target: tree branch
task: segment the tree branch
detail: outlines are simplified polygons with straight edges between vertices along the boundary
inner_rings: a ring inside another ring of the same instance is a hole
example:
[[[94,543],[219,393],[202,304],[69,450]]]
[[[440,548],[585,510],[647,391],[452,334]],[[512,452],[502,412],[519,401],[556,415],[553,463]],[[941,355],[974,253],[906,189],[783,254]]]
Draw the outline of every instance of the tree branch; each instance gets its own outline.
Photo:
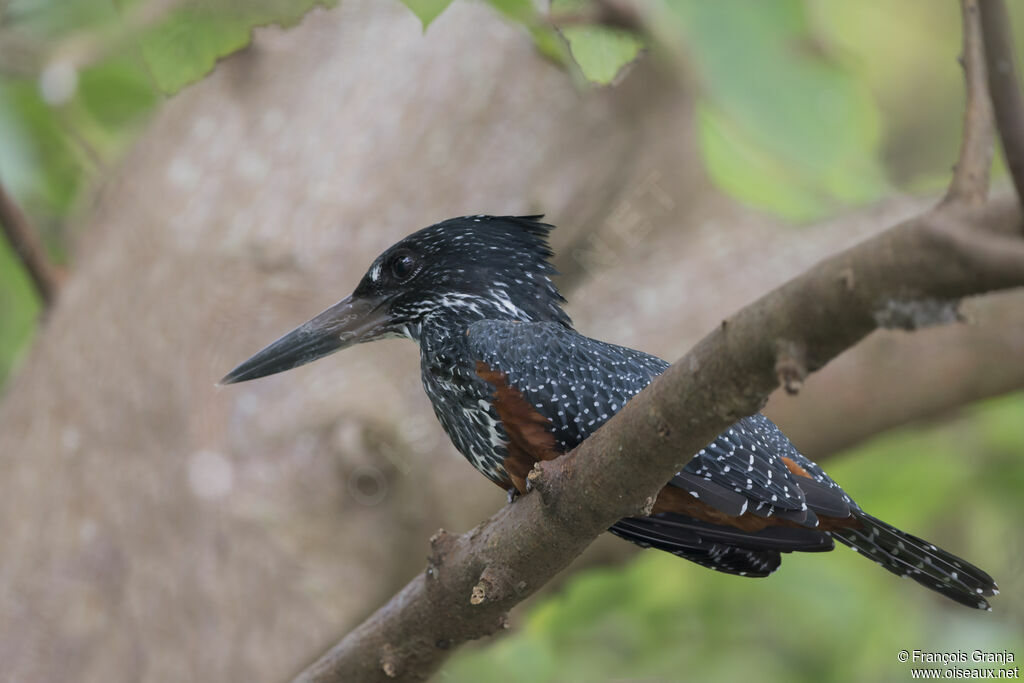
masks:
[[[993,139],[992,108],[986,78],[986,63],[977,0],[961,0],[963,43],[961,62],[964,69],[966,96],[962,141],[958,161],[954,168],[954,175],[946,196],[946,201],[964,201],[977,204],[983,202],[987,196],[993,149]]]
[[[0,226],[15,253],[23,264],[45,307],[49,309],[55,298],[60,282],[60,275],[56,268],[51,264],[45,251],[28,220],[1,183],[0,186]]]
[[[981,22],[989,85],[997,126],[999,131],[1006,162],[1011,174],[1019,199],[1024,203],[1024,98],[1021,91],[1007,9],[1003,0],[980,0]]]
[[[880,326],[914,328],[949,321],[959,298],[1024,285],[1024,240],[1019,237],[1021,214],[1016,202],[1002,201],[978,207],[948,203],[830,258],[724,321],[572,453],[538,465],[530,479],[537,492],[525,495],[470,532],[457,537],[441,532],[435,539],[428,569],[300,676],[298,681],[387,680],[423,680],[441,664],[453,647],[503,628],[508,610],[564,569],[593,539],[620,518],[638,514],[691,455],[740,418],[758,411],[779,381],[777,366],[781,348],[788,357],[797,348],[804,370],[812,372]]]
[[[617,0],[595,0],[581,10],[547,15],[546,22],[550,25],[558,28],[581,25],[588,26],[594,25],[623,30],[638,32],[643,29],[643,22],[635,7]]]
[[[777,390],[763,412],[780,426],[797,448],[821,464],[830,456],[892,428],[918,420],[934,418],[971,403],[1024,388],[1024,365],[1020,361],[1024,331],[1024,291],[1019,290],[967,300],[961,310],[969,324],[940,326],[910,335],[897,331],[872,333],[867,339],[826,366],[795,398]],[[941,378],[940,391],[936,386],[936,378]]]

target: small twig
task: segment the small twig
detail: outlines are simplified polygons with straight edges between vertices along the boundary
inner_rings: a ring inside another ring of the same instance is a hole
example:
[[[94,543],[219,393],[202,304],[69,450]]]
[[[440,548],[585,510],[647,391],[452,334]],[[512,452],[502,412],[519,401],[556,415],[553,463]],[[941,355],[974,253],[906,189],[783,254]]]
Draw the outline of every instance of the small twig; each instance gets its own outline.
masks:
[[[964,71],[966,91],[966,103],[963,120],[963,134],[958,160],[954,168],[954,174],[946,196],[946,201],[963,201],[974,204],[983,203],[987,197],[993,150],[993,117],[986,76],[985,56],[977,0],[961,0],[963,32],[963,48],[961,61]]]
[[[26,269],[46,309],[50,308],[55,299],[60,283],[59,271],[51,264],[43,247],[27,218],[0,182],[0,225],[13,250]]]
[[[797,343],[787,340],[779,340],[776,345],[777,349],[775,371],[778,377],[780,384],[788,394],[795,395],[799,393],[807,374],[804,348]]]
[[[1018,197],[1024,204],[1024,97],[1021,92],[1020,81],[1015,64],[1015,51],[1011,34],[1008,12],[1004,0],[980,0],[981,26],[987,65],[989,87],[997,125],[1002,143],[1005,160],[1011,174]]]
[[[557,28],[569,26],[589,25],[604,26],[610,28],[638,32],[643,29],[644,23],[638,15],[636,8],[627,3],[616,0],[595,0],[582,10],[548,15],[547,22]]]

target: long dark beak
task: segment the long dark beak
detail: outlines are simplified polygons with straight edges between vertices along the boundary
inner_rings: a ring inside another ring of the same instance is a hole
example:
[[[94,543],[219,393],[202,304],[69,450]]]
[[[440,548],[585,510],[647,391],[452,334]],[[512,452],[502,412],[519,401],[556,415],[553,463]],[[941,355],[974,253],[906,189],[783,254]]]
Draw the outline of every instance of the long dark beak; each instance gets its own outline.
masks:
[[[383,299],[350,296],[275,341],[235,368],[219,382],[224,385],[255,379],[292,369],[353,345],[378,338],[389,332],[388,325],[390,321]]]

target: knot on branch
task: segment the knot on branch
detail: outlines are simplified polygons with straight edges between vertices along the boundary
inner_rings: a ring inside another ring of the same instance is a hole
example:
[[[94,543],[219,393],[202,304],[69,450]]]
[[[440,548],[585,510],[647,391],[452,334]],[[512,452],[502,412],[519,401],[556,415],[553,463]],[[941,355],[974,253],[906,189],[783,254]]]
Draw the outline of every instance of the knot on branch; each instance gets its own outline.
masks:
[[[889,329],[899,329],[912,331],[923,328],[961,322],[965,321],[959,310],[960,299],[953,300],[930,298],[901,300],[897,299],[887,299],[882,306],[874,311],[873,316],[878,327]]]
[[[753,413],[763,409],[768,399],[764,396],[754,392],[744,377],[742,385],[734,385],[724,391],[732,393],[721,394],[712,405],[708,406],[711,414],[729,423],[735,422]],[[700,426],[703,422],[704,416],[695,415],[690,421],[692,426]]]
[[[780,383],[788,394],[795,395],[801,390],[802,384],[808,373],[806,362],[806,350],[803,345],[789,340],[778,340],[776,346],[776,362],[774,370]]]
[[[445,560],[450,552],[456,539],[444,529],[440,528],[430,539],[431,552],[428,556],[428,563],[425,572],[428,579],[437,579],[439,575],[439,570],[444,564]]]
[[[663,412],[657,405],[651,405],[647,410],[647,422],[651,430],[661,439],[668,439],[672,434],[672,426],[669,421],[664,417]],[[621,444],[618,451],[622,451]]]
[[[486,592],[488,584],[481,580],[472,590],[470,601],[471,605],[477,605],[481,604],[486,600],[487,596]]]
[[[470,597],[470,604],[475,605],[498,601],[508,597],[510,582],[501,573],[490,566],[486,566],[480,576],[477,583],[473,588]],[[525,586],[524,582],[519,582]]]
[[[382,647],[379,662],[381,669],[388,678],[397,678],[401,672],[400,663],[400,657],[395,647],[389,643],[385,643]]]
[[[526,477],[526,482],[525,486],[527,491],[537,490],[541,498],[545,505],[550,505],[553,500],[553,493],[554,483],[557,477],[555,461],[537,461]]]
[[[656,496],[648,496],[634,514],[639,517],[645,517],[650,516],[653,512],[654,507],[656,503]]]
[[[852,267],[847,266],[841,269],[838,276],[841,283],[847,292],[853,292],[856,286],[856,282],[855,273]]]

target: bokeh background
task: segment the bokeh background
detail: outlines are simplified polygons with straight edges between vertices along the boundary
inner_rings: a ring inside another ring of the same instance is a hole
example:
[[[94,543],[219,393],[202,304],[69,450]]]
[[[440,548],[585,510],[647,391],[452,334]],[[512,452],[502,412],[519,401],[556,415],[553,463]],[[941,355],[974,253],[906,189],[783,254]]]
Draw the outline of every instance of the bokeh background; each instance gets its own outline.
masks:
[[[65,275],[56,303],[46,312],[8,244],[0,246],[0,678],[19,681],[277,681],[294,674],[424,568],[428,537],[438,528],[465,531],[504,503],[504,495],[468,467],[442,434],[418,385],[417,353],[406,341],[381,342],[254,383],[218,389],[216,379],[264,344],[348,293],[375,255],[408,232],[453,215],[546,212],[572,317],[582,332],[675,359],[729,313],[822,258],[931,205],[943,192],[959,144],[962,104],[959,7],[950,0],[670,1],[639,4],[653,31],[646,41],[589,26],[587,3],[471,2],[346,0],[328,9],[310,1],[8,0],[0,3],[0,179]],[[880,331],[812,377],[799,397],[774,396],[766,411],[873,514],[967,557],[996,576],[1002,590],[991,613],[968,612],[847,552],[787,557],[775,576],[757,581],[717,575],[670,556],[602,538],[553,584],[514,613],[509,633],[462,649],[436,677],[440,681],[907,680],[899,649],[1010,651],[1024,658],[1024,294],[1012,292],[964,303],[970,324],[915,332]],[[1011,2],[1017,45],[1024,45],[1024,11]],[[1006,192],[1005,173],[996,159],[995,192]],[[561,33],[540,19],[547,14],[565,19]]]

